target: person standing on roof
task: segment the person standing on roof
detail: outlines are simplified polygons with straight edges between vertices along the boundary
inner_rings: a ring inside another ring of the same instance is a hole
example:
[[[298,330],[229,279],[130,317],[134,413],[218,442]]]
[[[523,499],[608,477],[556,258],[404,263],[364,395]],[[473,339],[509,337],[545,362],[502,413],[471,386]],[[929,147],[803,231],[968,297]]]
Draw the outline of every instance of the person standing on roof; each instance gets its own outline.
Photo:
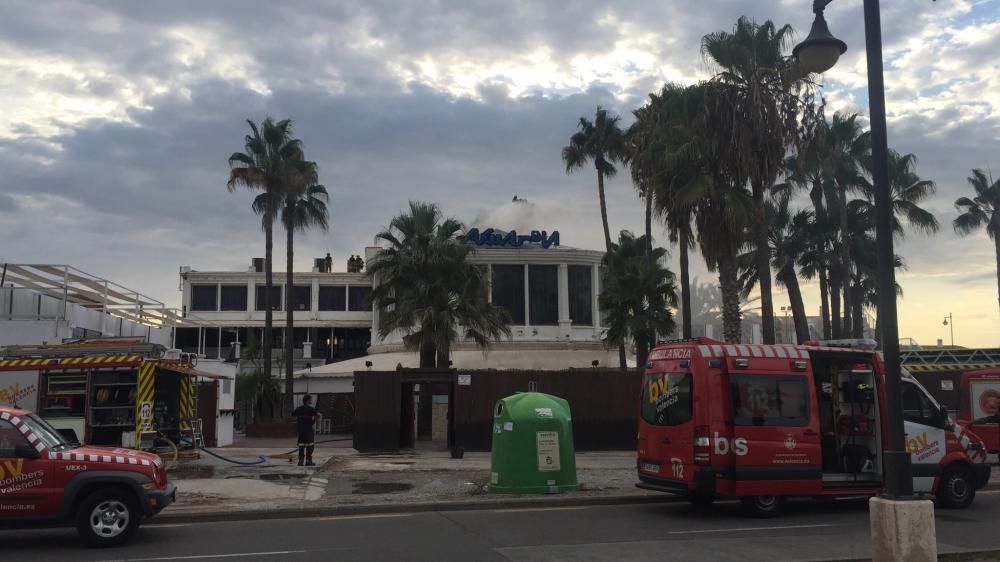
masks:
[[[312,397],[307,395],[303,398],[302,405],[294,410],[292,414],[297,420],[298,444],[298,466],[315,466],[312,457],[315,445],[314,436],[314,426],[315,422],[321,415],[316,409],[312,407]]]

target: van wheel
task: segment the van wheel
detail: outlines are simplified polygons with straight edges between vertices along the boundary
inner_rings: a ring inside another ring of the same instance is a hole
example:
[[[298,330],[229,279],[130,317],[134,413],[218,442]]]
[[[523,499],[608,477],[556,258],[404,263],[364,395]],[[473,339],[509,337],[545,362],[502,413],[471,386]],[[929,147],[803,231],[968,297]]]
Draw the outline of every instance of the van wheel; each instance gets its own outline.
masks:
[[[783,502],[782,496],[772,496],[749,496],[740,498],[742,503],[754,516],[762,518],[771,518],[779,516]]]
[[[716,499],[714,495],[698,494],[692,494],[688,496],[688,500],[692,506],[700,508],[708,507],[712,505]]]
[[[956,509],[968,507],[973,501],[976,492],[973,474],[969,469],[961,465],[953,465],[948,467],[942,475],[938,485],[938,490],[936,496],[938,502],[943,508]]]
[[[132,538],[138,529],[143,515],[132,494],[116,489],[102,489],[94,492],[85,498],[78,508],[76,515],[76,526],[79,536],[88,546],[101,548],[115,546],[123,544]]]

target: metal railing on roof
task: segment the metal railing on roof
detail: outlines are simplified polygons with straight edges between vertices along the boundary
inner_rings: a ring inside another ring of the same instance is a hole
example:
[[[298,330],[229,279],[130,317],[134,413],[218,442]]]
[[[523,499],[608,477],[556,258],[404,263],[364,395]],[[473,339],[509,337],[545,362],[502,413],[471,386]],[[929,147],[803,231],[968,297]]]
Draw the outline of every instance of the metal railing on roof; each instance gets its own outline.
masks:
[[[191,315],[185,317],[179,309],[170,307],[158,300],[114,282],[88,273],[68,265],[58,264],[20,264],[6,263],[0,265],[0,287],[7,285],[27,289],[58,300],[61,308],[54,317],[66,319],[66,304],[72,304],[91,309],[98,309],[113,317],[120,318],[150,327],[213,327],[213,323]]]
[[[950,365],[993,364],[1000,365],[1000,349],[956,349],[925,349],[901,350],[900,356],[903,365],[925,365],[932,366],[939,365],[943,366]]]

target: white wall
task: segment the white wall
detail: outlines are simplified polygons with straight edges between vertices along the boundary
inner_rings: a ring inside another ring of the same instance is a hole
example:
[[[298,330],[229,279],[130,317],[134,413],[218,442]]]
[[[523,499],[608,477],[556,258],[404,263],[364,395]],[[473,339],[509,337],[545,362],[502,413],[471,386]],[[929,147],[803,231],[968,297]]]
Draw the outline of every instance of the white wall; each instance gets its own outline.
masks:
[[[153,328],[106,314],[99,309],[92,309],[74,304],[68,304],[64,320],[62,301],[27,289],[7,287],[0,289],[0,345],[27,345],[47,343],[59,343],[64,339],[73,337],[73,328],[78,327],[107,336],[125,336],[148,337],[148,341],[170,347],[172,328]]]
[[[298,394],[305,393],[314,394],[337,393],[354,393],[353,380],[353,375],[350,376],[338,377],[295,378],[294,383],[294,393]]]
[[[235,407],[235,388],[236,364],[215,360],[207,360],[203,359],[198,362],[196,369],[211,374],[225,376],[226,380],[218,380],[218,399],[216,407],[216,424],[217,446],[222,447],[232,445],[234,438],[234,417],[231,412]]]

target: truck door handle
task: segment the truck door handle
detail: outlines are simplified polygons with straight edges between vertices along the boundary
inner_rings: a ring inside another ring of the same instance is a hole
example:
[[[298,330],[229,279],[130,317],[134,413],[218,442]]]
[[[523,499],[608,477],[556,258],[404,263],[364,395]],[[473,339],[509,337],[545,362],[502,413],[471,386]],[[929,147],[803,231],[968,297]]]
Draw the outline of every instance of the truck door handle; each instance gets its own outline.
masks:
[[[818,434],[819,433],[815,431],[810,429],[808,429],[804,431],[804,435],[807,436],[817,436]]]
[[[670,444],[673,442],[669,439],[671,438],[664,438],[661,443],[664,444]]]

